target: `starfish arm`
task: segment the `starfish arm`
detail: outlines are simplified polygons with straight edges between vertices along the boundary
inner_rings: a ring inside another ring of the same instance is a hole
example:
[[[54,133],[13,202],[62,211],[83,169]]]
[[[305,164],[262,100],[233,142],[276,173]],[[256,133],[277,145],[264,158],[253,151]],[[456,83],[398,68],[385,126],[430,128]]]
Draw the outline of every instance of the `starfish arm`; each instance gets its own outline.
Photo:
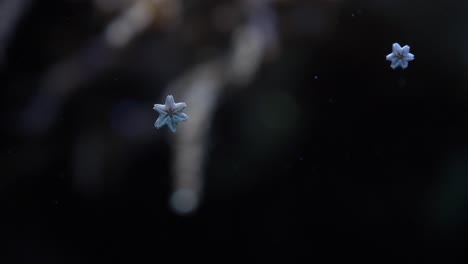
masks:
[[[167,125],[172,132],[176,132],[177,124],[172,118],[169,118],[169,122],[168,120]]]
[[[406,60],[401,60],[401,64],[400,64],[403,69],[406,69],[408,66],[408,61]]]
[[[164,114],[166,113],[165,109],[165,105],[158,104],[154,104],[154,105],[153,109],[159,113],[160,114]]]
[[[168,95],[166,98],[165,105],[165,109],[167,110],[174,109],[175,104],[174,99],[172,95]]]
[[[407,61],[411,61],[414,60],[414,55],[412,53],[408,53],[405,57],[405,58]]]
[[[160,115],[156,121],[155,123],[155,127],[159,129],[160,128],[166,124],[167,124],[170,119],[171,118],[167,115]]]
[[[175,122],[182,122],[187,120],[188,119],[190,118],[184,113],[177,113],[179,114],[175,114],[174,113],[173,118]]]
[[[398,43],[394,43],[392,47],[392,49],[393,53],[397,54],[401,52],[402,48],[401,47]]]
[[[158,118],[154,124],[154,127],[158,129],[161,127],[160,124],[160,119]]]
[[[406,56],[409,52],[410,50],[410,46],[406,45],[402,48],[402,55]]]
[[[386,56],[386,60],[391,61],[393,61],[396,57],[397,56],[393,53],[391,53]]]
[[[394,60],[393,62],[392,60],[391,67],[393,69],[395,69],[401,65],[401,61],[399,60]]]
[[[179,113],[183,111],[186,107],[186,104],[183,102],[179,102],[181,103],[175,103],[173,110],[174,113]]]

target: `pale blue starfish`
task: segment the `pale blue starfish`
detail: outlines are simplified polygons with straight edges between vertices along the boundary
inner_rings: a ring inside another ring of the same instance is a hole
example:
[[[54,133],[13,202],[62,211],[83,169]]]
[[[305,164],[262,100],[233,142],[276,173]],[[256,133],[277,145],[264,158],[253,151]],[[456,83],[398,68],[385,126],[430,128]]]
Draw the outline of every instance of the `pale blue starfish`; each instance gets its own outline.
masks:
[[[392,49],[392,53],[391,53],[386,56],[386,60],[391,61],[391,69],[395,69],[400,66],[403,70],[404,69],[408,67],[408,62],[414,60],[414,55],[410,53],[409,52],[410,48],[407,44],[403,47],[401,47],[398,43],[394,43]]]
[[[154,125],[158,129],[165,125],[167,125],[172,132],[176,132],[177,124],[178,122],[182,122],[187,120],[190,118],[186,114],[182,112],[186,107],[185,102],[175,103],[172,95],[168,95],[164,105],[158,104],[154,104],[153,110],[154,109],[160,114]]]

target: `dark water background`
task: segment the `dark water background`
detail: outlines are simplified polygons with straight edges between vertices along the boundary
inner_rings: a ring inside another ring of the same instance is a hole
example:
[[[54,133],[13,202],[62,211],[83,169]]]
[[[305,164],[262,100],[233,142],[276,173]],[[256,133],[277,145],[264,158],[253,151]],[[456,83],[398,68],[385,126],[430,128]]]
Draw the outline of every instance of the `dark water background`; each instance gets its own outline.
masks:
[[[203,146],[203,199],[198,209],[190,215],[178,215],[169,206],[173,174],[171,170],[175,136],[165,127],[157,131],[152,125],[158,116],[152,109],[153,103],[163,103],[169,83],[197,65],[229,54],[233,32],[244,20],[237,1],[182,1],[182,22],[175,25],[157,19],[128,44],[117,50],[109,49],[99,38],[121,11],[105,12],[98,9],[93,1],[31,1],[14,24],[0,23],[13,28],[8,38],[0,39],[5,52],[0,65],[2,134],[0,192],[1,206],[0,239],[7,243],[2,263],[164,263],[192,261],[227,263],[279,261],[285,263],[326,260],[368,261],[374,263],[396,259],[421,263],[441,254],[448,263],[464,258],[468,216],[468,50],[468,4],[464,1],[275,1],[266,4],[275,14],[278,46],[264,58],[250,81],[242,85],[223,84],[212,113],[207,139]],[[385,58],[394,42],[410,46],[415,58],[406,70],[392,70]],[[176,96],[176,101],[185,101],[192,123],[191,102]],[[188,125],[181,123],[178,134]]]

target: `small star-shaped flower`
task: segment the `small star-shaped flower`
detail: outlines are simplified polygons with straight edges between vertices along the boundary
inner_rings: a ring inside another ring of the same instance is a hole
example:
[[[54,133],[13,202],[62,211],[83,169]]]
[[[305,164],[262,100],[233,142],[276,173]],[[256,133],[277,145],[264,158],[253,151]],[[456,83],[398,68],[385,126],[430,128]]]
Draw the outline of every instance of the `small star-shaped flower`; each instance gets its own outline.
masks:
[[[391,69],[395,69],[400,66],[403,70],[404,69],[408,67],[408,62],[414,60],[414,55],[410,53],[409,52],[410,48],[407,44],[403,47],[401,47],[398,43],[394,43],[392,49],[392,53],[391,53],[386,56],[386,60],[391,61]]]
[[[172,132],[176,132],[177,123],[185,121],[189,118],[186,114],[182,112],[186,107],[185,102],[175,103],[172,95],[168,95],[164,105],[158,104],[154,104],[153,110],[154,109],[160,114],[154,125],[158,129],[165,125],[167,125]]]

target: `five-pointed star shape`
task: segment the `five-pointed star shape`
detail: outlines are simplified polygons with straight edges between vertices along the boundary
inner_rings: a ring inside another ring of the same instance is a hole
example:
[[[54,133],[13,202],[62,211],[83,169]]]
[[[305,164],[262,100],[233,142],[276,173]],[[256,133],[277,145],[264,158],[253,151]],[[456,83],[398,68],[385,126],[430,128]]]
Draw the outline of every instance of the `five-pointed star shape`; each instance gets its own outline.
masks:
[[[185,121],[189,118],[186,114],[182,112],[186,107],[185,102],[175,103],[172,95],[168,95],[164,105],[158,104],[154,104],[153,109],[159,113],[159,116],[154,125],[158,129],[165,125],[167,125],[172,132],[176,132],[177,123]]]
[[[414,55],[410,53],[409,52],[410,48],[407,44],[403,47],[401,47],[398,43],[394,43],[392,49],[392,53],[391,53],[386,56],[386,60],[391,61],[391,69],[395,69],[400,66],[403,70],[404,69],[408,67],[408,62],[414,60]]]

